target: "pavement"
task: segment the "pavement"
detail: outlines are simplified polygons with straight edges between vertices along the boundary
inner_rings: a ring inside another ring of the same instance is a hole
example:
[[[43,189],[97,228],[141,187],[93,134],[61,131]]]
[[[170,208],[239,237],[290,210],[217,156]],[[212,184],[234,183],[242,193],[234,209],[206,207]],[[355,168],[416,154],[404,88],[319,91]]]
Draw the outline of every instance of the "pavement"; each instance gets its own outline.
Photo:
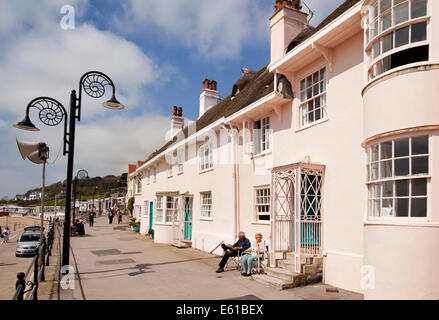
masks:
[[[126,223],[121,225],[115,224],[109,225],[106,218],[101,217],[96,219],[94,228],[86,227],[87,236],[71,238],[72,255],[69,262],[75,269],[74,289],[60,289],[60,294],[53,299],[70,300],[231,300],[235,299],[250,300],[356,300],[363,299],[362,295],[342,290],[335,292],[327,292],[327,288],[331,287],[321,284],[281,291],[275,288],[261,284],[249,278],[242,277],[238,271],[233,270],[218,274],[214,273],[221,258],[195,249],[179,249],[169,245],[155,244],[148,238],[133,232]]]
[[[3,243],[3,239],[0,239],[0,300],[10,300],[13,296],[15,292],[15,284],[17,279],[16,276],[18,272],[26,272],[29,266],[32,261],[33,257],[15,257],[15,251],[18,238],[22,233],[24,226],[39,225],[39,219],[30,217],[11,217],[9,220],[9,226],[11,231],[8,243]],[[16,231],[14,231],[14,223],[16,226]]]

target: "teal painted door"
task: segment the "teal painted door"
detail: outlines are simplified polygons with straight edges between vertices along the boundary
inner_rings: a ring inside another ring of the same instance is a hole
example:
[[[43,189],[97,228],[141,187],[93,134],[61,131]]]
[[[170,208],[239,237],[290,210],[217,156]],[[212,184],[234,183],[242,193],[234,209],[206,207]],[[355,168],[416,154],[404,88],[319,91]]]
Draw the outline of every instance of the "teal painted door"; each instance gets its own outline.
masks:
[[[153,229],[153,203],[151,200],[150,204],[149,215],[149,229]],[[152,239],[154,239],[154,231],[152,234]]]
[[[192,239],[192,210],[193,198],[187,197],[185,199],[185,205],[184,210],[185,214],[184,235],[184,240],[189,241],[193,240]]]

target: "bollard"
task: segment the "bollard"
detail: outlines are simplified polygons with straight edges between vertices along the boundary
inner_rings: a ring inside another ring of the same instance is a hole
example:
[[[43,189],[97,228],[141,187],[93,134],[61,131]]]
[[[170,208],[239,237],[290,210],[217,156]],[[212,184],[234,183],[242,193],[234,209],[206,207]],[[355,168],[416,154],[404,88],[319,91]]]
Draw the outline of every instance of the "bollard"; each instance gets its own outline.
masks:
[[[18,295],[17,294],[17,299],[18,301],[22,301],[24,297],[25,285],[25,274],[22,272],[21,272],[17,274],[16,289],[17,291],[20,286],[21,286],[21,289]]]
[[[42,282],[45,281],[45,263],[46,249],[46,245],[47,244],[43,243],[40,260],[41,262],[41,280]]]
[[[35,262],[34,265],[34,282],[33,280],[34,287],[34,291],[33,300],[36,301],[38,300],[38,267],[40,250],[38,250],[36,256]]]

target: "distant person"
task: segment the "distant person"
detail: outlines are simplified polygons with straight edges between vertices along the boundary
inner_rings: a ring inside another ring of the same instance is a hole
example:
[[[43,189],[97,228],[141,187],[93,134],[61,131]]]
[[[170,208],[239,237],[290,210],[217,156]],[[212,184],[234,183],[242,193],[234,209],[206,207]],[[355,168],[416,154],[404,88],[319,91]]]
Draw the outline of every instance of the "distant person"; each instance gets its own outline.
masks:
[[[90,227],[93,227],[94,225],[95,214],[94,211],[91,211],[89,215],[89,223]]]
[[[222,259],[216,272],[220,273],[224,272],[224,267],[226,266],[227,262],[230,257],[234,257],[240,255],[245,251],[251,247],[251,243],[250,242],[246,237],[244,232],[240,232],[238,241],[232,246],[233,245],[225,245],[224,243],[220,246],[224,249],[224,254]]]
[[[4,230],[2,234],[3,236],[3,243],[8,243],[9,239],[9,233],[10,235],[9,229],[7,226],[5,230]]]
[[[118,224],[121,224],[122,222],[123,217],[122,212],[119,211],[118,214]]]
[[[111,210],[110,209],[108,216],[109,220],[109,224],[112,224],[113,222],[114,216],[114,212]]]

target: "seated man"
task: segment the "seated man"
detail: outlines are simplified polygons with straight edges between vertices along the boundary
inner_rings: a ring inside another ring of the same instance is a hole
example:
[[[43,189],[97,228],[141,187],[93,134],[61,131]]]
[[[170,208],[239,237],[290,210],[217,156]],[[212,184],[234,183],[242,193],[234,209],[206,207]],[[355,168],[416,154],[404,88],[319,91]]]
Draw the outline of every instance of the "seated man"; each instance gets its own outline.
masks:
[[[224,251],[224,255],[219,265],[219,269],[215,272],[219,273],[224,272],[224,268],[227,263],[228,259],[231,257],[237,256],[251,247],[251,244],[249,240],[245,237],[245,233],[240,231],[239,235],[239,239],[233,246],[229,245],[222,244],[222,247]]]

